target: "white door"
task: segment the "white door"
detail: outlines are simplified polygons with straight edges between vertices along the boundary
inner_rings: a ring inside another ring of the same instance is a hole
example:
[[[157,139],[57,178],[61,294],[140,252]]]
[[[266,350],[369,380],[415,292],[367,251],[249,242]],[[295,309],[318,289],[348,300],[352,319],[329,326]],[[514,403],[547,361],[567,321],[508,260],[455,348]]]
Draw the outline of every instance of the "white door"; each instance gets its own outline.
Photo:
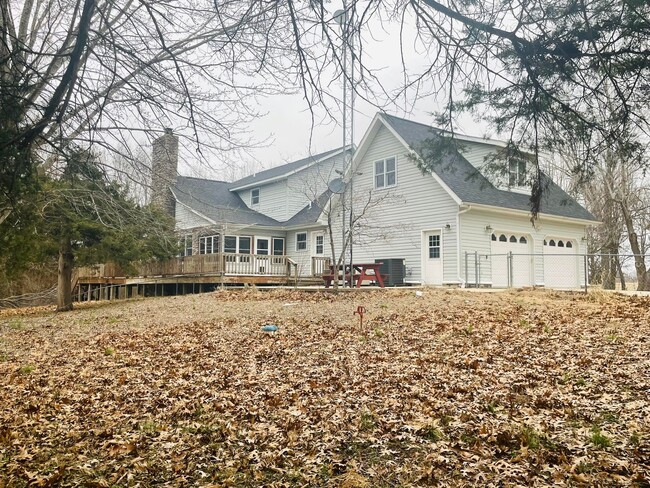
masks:
[[[271,262],[269,246],[269,238],[257,238],[255,248],[255,267],[254,274],[271,274]]]
[[[423,280],[424,284],[433,285],[442,285],[443,279],[442,246],[441,235],[440,231],[431,231],[423,233],[423,239],[422,243],[423,253],[423,264],[422,268],[423,272]]]
[[[580,286],[578,269],[580,260],[576,253],[577,247],[575,242],[565,239],[547,238],[544,242],[544,275],[545,287],[552,288],[576,288]]]
[[[492,287],[503,288],[510,286],[518,287],[525,286],[530,286],[533,284],[532,271],[532,259],[530,238],[525,235],[506,232],[498,232],[491,235],[491,257]],[[511,252],[511,261],[508,260]]]

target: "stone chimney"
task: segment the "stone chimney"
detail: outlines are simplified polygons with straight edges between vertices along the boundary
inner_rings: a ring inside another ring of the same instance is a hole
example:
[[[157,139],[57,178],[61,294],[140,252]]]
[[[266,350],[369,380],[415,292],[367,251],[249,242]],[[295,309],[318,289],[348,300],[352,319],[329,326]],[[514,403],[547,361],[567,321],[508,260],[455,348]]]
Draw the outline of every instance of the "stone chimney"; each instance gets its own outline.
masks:
[[[178,137],[174,135],[171,128],[166,128],[164,134],[152,142],[152,194],[151,203],[162,208],[173,217],[175,216],[175,200],[170,189],[176,182],[178,171]]]

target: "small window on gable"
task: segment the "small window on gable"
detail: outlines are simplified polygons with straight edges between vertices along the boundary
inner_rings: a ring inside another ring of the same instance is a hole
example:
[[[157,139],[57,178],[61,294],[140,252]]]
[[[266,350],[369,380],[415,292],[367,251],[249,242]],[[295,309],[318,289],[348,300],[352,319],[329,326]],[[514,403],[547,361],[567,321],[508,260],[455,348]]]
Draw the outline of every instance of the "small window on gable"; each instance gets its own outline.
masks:
[[[552,238],[549,242],[549,246],[555,247],[556,245],[555,241]]]
[[[516,236],[512,235],[511,234],[509,241],[509,242],[513,242],[516,243],[517,241],[517,240]]]
[[[571,242],[572,241],[567,241],[566,243],[566,247],[568,248],[572,248],[573,246]]]
[[[501,234],[499,238],[499,241],[502,242],[507,242],[507,237],[503,234]]]
[[[260,202],[260,188],[256,188],[251,190],[251,205],[258,205]]]
[[[497,241],[496,235],[493,233],[491,236],[491,240],[493,241]]]
[[[559,242],[558,240],[557,247],[564,247],[564,243],[561,239]]]
[[[303,251],[307,249],[307,233],[297,233],[296,236],[296,251]]]
[[[527,243],[527,239],[523,236],[521,238],[520,236],[519,243],[523,244],[526,244]]]
[[[376,189],[391,187],[396,185],[396,157],[392,157],[374,162],[374,185]]]

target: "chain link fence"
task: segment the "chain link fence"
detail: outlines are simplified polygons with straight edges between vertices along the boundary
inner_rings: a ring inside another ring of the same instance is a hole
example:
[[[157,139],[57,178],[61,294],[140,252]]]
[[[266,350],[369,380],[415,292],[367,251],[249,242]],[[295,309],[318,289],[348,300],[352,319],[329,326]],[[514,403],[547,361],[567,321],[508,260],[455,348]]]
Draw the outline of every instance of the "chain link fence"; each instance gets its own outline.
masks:
[[[536,286],[554,289],[575,290],[580,289],[586,291],[590,288],[596,288],[626,290],[648,289],[648,285],[640,286],[639,282],[648,281],[648,276],[637,276],[638,263],[646,263],[650,257],[626,254],[581,254],[569,252],[523,254],[510,252],[498,254],[475,252],[465,252],[463,267],[466,287],[514,288]]]

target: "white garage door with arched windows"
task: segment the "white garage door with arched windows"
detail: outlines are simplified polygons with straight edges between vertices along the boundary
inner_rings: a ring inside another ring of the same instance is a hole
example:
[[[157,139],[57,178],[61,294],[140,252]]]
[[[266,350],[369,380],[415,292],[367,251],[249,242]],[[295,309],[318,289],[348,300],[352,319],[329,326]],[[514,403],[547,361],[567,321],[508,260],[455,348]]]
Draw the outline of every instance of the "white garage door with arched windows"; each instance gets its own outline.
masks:
[[[492,286],[497,288],[512,286],[518,287],[523,286],[531,286],[533,283],[531,245],[531,238],[527,235],[508,232],[494,232],[491,237],[491,252]],[[511,265],[510,266],[508,256],[512,253]],[[510,283],[509,275],[511,272],[512,283]]]
[[[552,288],[576,288],[580,286],[579,279],[579,263],[580,259],[577,255],[577,247],[576,242],[569,239],[555,238],[547,237],[544,241],[544,275],[545,287]]]

